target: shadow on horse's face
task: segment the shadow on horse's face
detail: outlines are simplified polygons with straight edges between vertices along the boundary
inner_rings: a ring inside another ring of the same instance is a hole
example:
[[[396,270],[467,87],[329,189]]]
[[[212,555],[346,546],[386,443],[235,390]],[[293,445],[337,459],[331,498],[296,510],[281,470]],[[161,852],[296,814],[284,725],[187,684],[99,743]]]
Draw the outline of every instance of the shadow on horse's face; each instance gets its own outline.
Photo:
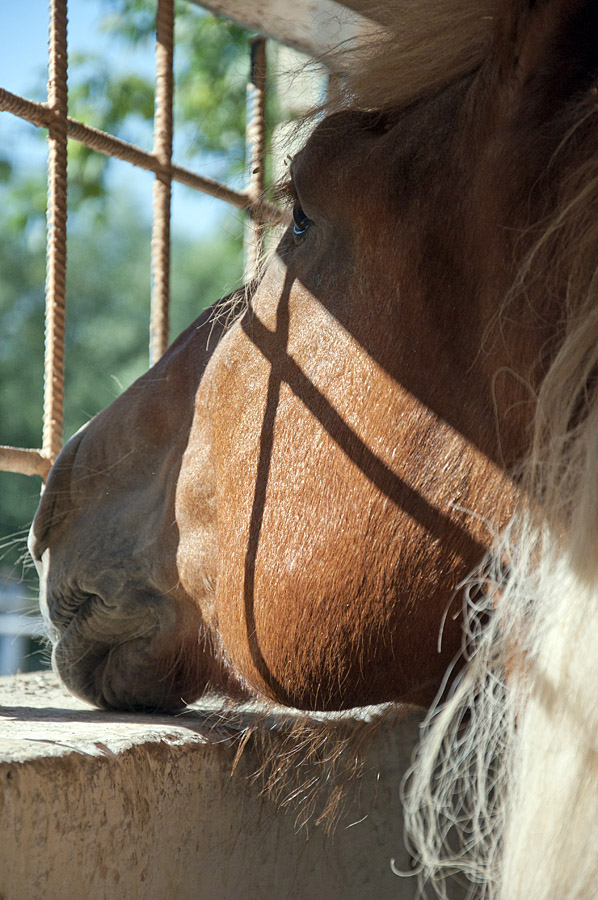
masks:
[[[68,443],[53,469],[32,529],[31,548],[41,574],[44,612],[50,628],[57,670],[74,693],[107,707],[172,708],[197,698],[209,684],[258,693],[297,707],[331,709],[390,700],[429,703],[460,644],[460,583],[481,560],[496,529],[510,514],[515,492],[503,471],[519,457],[526,443],[532,371],[520,361],[538,358],[529,341],[545,339],[519,316],[517,328],[495,337],[491,322],[513,275],[514,238],[530,211],[525,171],[501,177],[514,146],[497,127],[489,66],[430,99],[398,112],[335,114],[321,123],[291,167],[296,218],[241,318],[225,333],[205,315],[179,337],[161,361]],[[517,375],[508,383],[496,378],[508,365]]]

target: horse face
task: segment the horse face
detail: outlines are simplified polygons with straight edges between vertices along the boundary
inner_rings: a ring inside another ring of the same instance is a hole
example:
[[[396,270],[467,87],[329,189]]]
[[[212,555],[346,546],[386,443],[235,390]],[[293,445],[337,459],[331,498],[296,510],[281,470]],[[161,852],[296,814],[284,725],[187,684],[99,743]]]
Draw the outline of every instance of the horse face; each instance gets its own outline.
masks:
[[[483,326],[472,307],[455,303],[453,283],[473,298],[475,273],[449,238],[452,179],[438,174],[454,168],[454,122],[469,86],[464,81],[425,109],[385,114],[342,113],[323,121],[292,166],[295,219],[245,313],[219,340],[198,320],[151,370],[68,443],[53,469],[32,529],[31,548],[41,573],[43,608],[54,644],[54,663],[68,687],[96,705],[169,708],[196,698],[209,683],[241,683],[253,690],[298,707],[333,708],[396,699],[428,702],[459,642],[459,623],[449,608],[458,584],[484,553],[488,533],[465,509],[504,508],[487,387],[471,366],[471,346]],[[446,619],[440,653],[437,646],[442,619]],[[431,193],[422,204],[421,184]]]
[[[291,167],[295,219],[242,317],[206,351],[208,331],[201,319],[180,338],[157,365],[69,443],[54,466],[32,530],[32,552],[40,568],[56,666],[69,687],[92,702],[112,706],[171,707],[197,697],[208,683],[237,685],[296,707],[328,709],[392,700],[429,703],[461,641],[458,586],[483,557],[494,531],[506,521],[518,492],[504,473],[526,450],[534,390],[542,373],[536,366],[557,313],[545,307],[540,320],[527,296],[494,334],[495,314],[526,248],[522,232],[551,202],[552,194],[540,176],[561,137],[549,128],[534,80],[526,106],[517,93],[526,78],[512,76],[501,55],[426,101],[383,113],[343,112],[323,120]]]
[[[208,422],[217,515],[217,570],[214,595],[203,611],[231,666],[253,690],[294,706],[324,709],[390,700],[430,702],[460,641],[458,585],[482,557],[489,539],[488,526],[468,510],[505,518],[514,493],[499,464],[490,381],[474,357],[484,326],[473,289],[481,271],[467,262],[463,244],[454,246],[449,226],[460,226],[460,204],[449,203],[455,184],[455,119],[470,85],[464,82],[424,108],[390,115],[342,113],[323,121],[292,165],[295,223],[285,236],[246,313],[222,339],[201,381],[205,402],[194,421],[177,488],[179,574],[190,595],[200,596],[197,554],[203,527],[196,514],[203,488],[193,447],[204,452]],[[409,135],[420,133],[425,119],[428,141],[418,145]],[[416,186],[431,184],[426,205]],[[362,180],[365,171],[377,173],[373,184]]]

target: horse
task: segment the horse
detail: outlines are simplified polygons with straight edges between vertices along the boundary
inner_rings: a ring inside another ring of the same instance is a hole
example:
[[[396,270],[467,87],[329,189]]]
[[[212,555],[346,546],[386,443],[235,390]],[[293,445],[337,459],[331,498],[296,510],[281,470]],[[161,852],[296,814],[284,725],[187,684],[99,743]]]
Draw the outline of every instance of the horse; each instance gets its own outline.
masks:
[[[30,535],[55,667],[70,691],[103,708],[175,710],[215,687],[234,697],[254,696],[306,710],[336,710],[384,702],[420,704],[431,711],[405,790],[406,828],[425,877],[446,897],[445,871],[462,870],[480,897],[591,898],[597,882],[598,712],[593,690],[598,667],[598,481],[594,475],[598,448],[598,6],[590,0],[407,0],[386,9],[387,38],[369,48],[345,84],[345,102],[320,120],[292,162],[285,190],[293,216],[262,276],[245,290],[218,302],[179,337],[155,366],[68,442],[51,471]]]

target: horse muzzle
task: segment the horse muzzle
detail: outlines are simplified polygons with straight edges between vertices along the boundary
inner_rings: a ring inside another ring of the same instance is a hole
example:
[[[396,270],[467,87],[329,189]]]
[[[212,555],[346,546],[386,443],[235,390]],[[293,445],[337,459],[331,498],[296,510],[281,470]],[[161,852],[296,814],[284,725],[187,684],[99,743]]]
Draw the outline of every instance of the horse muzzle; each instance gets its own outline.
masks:
[[[108,599],[100,594],[83,591],[60,583],[51,570],[51,549],[41,547],[32,534],[28,544],[40,578],[40,606],[52,647],[52,668],[72,693],[99,708],[153,711],[174,711],[197,699],[205,689],[206,679],[200,645],[200,621],[187,604],[181,612],[182,605],[160,594],[125,586]]]

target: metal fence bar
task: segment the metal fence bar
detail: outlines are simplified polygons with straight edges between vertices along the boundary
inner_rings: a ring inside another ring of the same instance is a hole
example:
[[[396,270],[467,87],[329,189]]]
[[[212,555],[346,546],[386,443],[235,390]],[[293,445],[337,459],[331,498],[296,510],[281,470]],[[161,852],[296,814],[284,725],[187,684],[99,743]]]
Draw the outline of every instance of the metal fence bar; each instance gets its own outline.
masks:
[[[171,168],[172,180],[182,183],[195,190],[224,201],[243,211],[254,205],[254,217],[265,224],[288,224],[289,218],[288,212],[260,198],[254,203],[246,191],[236,191],[213,179],[198,174],[178,165],[173,164]],[[128,142],[85,124],[75,119],[67,117],[68,137],[77,141],[87,147],[108,156],[120,159],[142,169],[156,173],[161,167],[155,156]],[[37,103],[0,88],[0,111],[8,111],[40,127],[48,127],[49,111],[46,104]]]
[[[173,55],[174,33],[174,0],[158,0],[156,23],[156,85],[154,127],[154,155],[159,165],[154,181],[153,192],[152,259],[152,286],[150,328],[150,365],[155,364],[168,347],[169,327],[170,251],[171,247],[170,233],[172,180],[171,172],[173,135]]]
[[[168,306],[170,254],[170,199],[173,180],[247,211],[250,217],[246,234],[246,278],[256,277],[264,224],[289,224],[289,213],[263,199],[265,163],[265,82],[266,74],[265,37],[251,40],[251,66],[248,102],[247,140],[249,163],[249,183],[245,191],[236,191],[219,182],[172,163],[172,119],[174,19],[173,0],[159,0],[156,25],[156,108],[153,152],[149,153],[134,145],[68,116],[67,0],[50,0],[50,22],[48,96],[47,103],[37,103],[0,87],[0,111],[6,111],[49,131],[48,178],[46,316],[43,445],[42,450],[0,446],[0,470],[45,477],[61,448],[63,432],[66,287],[67,161],[67,139],[71,138],[89,148],[154,173],[154,219],[152,241],[152,275],[151,358],[153,363],[162,354],[168,341]]]
[[[4,445],[0,445],[0,471],[3,471],[32,476],[40,476],[45,480],[49,472],[51,466],[51,462],[47,457],[43,456],[41,450],[20,448]]]
[[[53,462],[61,449],[63,437],[65,325],[66,303],[66,257],[67,189],[67,115],[68,111],[67,86],[68,65],[67,50],[67,0],[50,0],[49,64],[48,85],[49,126],[47,239],[46,319],[43,438],[43,455]]]
[[[263,243],[263,224],[255,214],[258,202],[262,199],[265,187],[265,115],[266,93],[266,39],[261,36],[250,39],[250,73],[247,88],[247,120],[246,131],[247,157],[249,177],[247,194],[253,204],[249,209],[245,230],[245,281],[249,282],[257,278]]]
[[[0,110],[9,112],[34,124],[40,126],[48,127],[49,119],[51,114],[49,109],[47,103],[40,103],[29,100],[11,92],[3,88],[0,88]]]

